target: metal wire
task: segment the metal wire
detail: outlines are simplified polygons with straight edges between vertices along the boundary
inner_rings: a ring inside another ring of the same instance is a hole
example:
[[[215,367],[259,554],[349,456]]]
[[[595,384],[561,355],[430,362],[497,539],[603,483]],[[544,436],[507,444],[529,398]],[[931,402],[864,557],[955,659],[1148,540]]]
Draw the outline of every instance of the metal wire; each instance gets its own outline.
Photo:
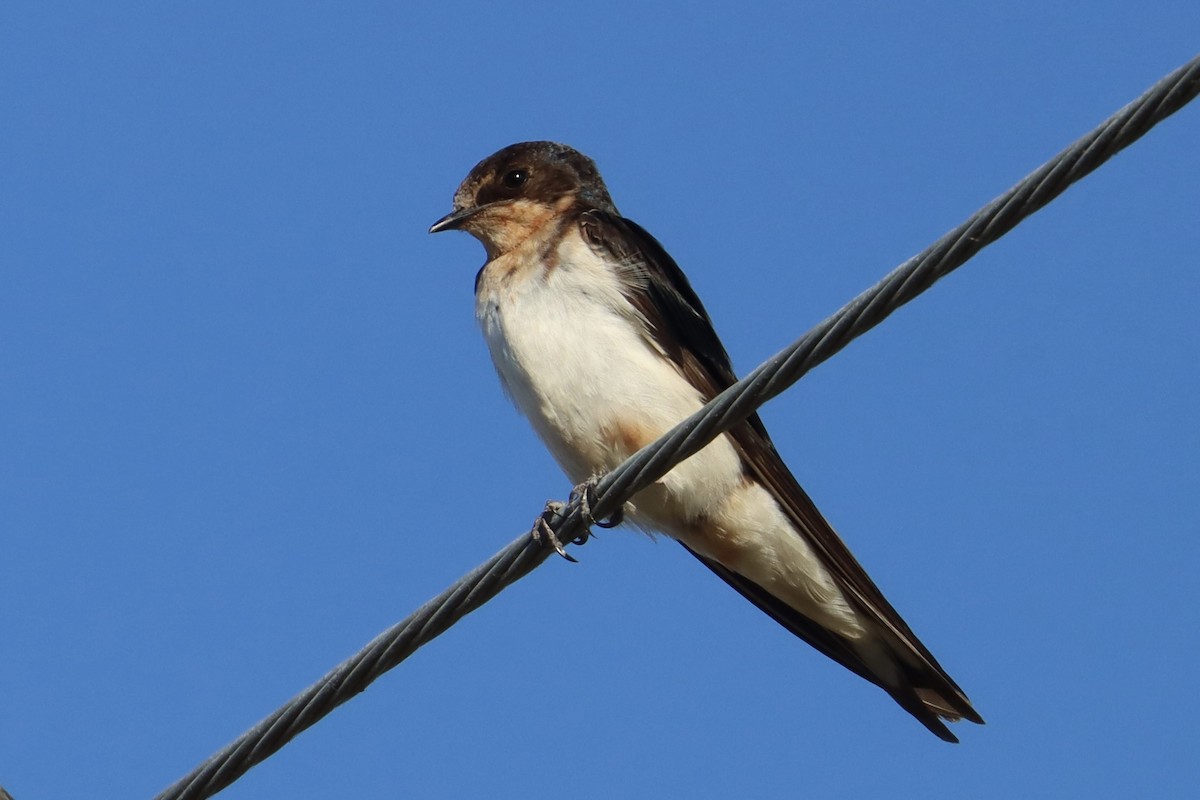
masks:
[[[591,516],[601,520],[620,508],[624,502],[796,382],[803,376],[1043,206],[1200,94],[1200,60],[1199,56],[1171,74],[918,255],[910,259],[793,344],[781,351],[654,443],[637,453],[597,483],[591,504]],[[546,560],[555,551],[526,533],[401,622],[381,634],[360,651],[162,793],[155,800],[209,798],[283,747],[286,743],[461,619]],[[587,535],[578,497],[548,522],[564,543]]]

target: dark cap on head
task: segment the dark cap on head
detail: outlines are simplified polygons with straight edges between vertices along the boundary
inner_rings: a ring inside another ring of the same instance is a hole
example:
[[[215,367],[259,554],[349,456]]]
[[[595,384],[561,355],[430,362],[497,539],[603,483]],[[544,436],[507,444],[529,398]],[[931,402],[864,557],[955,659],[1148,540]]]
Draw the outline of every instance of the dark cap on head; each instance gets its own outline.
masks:
[[[478,163],[470,172],[455,193],[452,213],[436,223],[430,230],[434,232],[459,227],[474,211],[494,203],[523,199],[537,202],[552,203],[565,195],[576,194],[583,205],[617,213],[607,189],[593,161],[569,146],[555,142],[537,141],[510,145]]]

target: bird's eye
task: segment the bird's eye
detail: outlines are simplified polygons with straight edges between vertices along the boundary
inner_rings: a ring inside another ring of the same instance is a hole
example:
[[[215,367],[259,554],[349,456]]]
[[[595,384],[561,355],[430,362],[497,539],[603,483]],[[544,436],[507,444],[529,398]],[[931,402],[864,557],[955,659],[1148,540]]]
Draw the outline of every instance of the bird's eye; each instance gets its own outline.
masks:
[[[504,186],[513,189],[519,188],[527,182],[529,175],[528,170],[519,168],[508,171],[503,175],[501,180]]]

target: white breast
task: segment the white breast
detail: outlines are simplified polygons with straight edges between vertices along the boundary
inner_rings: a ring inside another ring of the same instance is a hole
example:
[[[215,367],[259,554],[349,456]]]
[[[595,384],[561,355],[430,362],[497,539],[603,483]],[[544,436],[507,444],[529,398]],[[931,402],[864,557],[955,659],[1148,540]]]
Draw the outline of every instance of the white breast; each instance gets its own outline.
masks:
[[[700,395],[645,334],[638,313],[622,294],[615,271],[576,236],[567,236],[555,252],[558,262],[553,269],[519,273],[501,261],[491,263],[481,277],[475,310],[504,388],[575,483],[606,472],[702,406]],[[692,519],[707,512],[716,498],[724,497],[740,481],[741,465],[730,443],[723,437],[677,468],[662,482],[674,508]]]

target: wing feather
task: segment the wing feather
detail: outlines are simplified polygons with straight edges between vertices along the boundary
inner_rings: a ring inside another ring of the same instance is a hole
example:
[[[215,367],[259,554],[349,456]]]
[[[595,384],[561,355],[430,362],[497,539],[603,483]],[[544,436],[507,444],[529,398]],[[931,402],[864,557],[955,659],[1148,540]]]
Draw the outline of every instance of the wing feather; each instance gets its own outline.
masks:
[[[847,641],[812,621],[753,582],[711,560],[689,551],[732,587],[789,630],[822,653],[885,690],[942,738],[954,738],[937,717],[983,722],[967,698],[888,601],[823,516],[780,458],[759,416],[755,414],[728,432],[747,470],[767,487],[799,532],[817,552],[851,602],[891,637],[910,687],[887,686]],[[629,299],[649,325],[647,333],[693,385],[699,387],[707,401],[737,381],[728,355],[703,306],[683,272],[655,238],[633,222],[601,209],[582,211],[577,222],[588,244],[637,274],[638,280],[628,282]]]

